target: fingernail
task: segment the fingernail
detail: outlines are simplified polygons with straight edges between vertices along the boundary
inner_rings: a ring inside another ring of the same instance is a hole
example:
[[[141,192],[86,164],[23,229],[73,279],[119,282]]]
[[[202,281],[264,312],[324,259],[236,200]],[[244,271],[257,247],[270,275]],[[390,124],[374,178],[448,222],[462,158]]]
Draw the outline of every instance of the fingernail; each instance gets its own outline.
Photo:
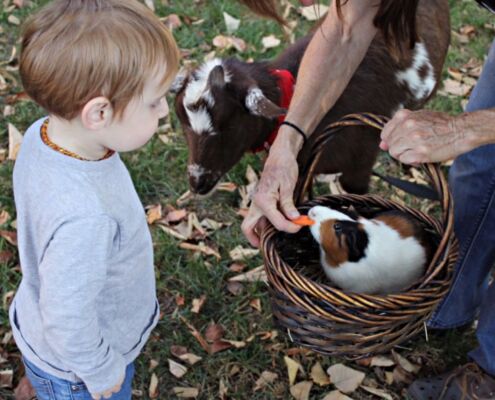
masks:
[[[298,217],[300,216],[298,215],[300,215],[298,211],[291,211],[288,213],[288,217],[291,219],[294,219]]]

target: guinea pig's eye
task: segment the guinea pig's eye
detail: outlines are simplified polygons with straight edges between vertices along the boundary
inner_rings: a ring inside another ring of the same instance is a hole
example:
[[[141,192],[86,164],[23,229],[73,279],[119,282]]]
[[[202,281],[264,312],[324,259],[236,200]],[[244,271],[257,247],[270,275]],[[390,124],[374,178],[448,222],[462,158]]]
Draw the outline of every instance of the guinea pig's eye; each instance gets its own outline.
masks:
[[[333,227],[334,227],[335,234],[336,233],[338,234],[342,233],[342,225],[339,223],[335,223]]]

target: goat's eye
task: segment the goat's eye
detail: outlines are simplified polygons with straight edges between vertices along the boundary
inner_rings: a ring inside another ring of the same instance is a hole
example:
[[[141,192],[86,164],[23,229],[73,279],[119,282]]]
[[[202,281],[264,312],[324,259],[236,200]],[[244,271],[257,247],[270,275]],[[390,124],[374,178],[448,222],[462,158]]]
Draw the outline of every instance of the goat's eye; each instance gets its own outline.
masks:
[[[334,229],[335,233],[339,234],[342,233],[342,225],[339,223],[335,223],[334,225]]]

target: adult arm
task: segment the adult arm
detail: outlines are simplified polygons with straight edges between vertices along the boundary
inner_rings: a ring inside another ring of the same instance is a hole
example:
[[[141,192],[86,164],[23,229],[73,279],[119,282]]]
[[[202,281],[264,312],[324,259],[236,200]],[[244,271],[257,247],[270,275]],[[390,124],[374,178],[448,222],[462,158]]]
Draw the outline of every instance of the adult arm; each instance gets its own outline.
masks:
[[[103,291],[104,285],[108,279],[106,266],[118,234],[118,226],[114,220],[105,216],[76,219],[62,224],[57,230],[45,251],[39,268],[40,278],[40,307],[45,338],[51,349],[63,363],[63,365],[83,380],[91,394],[96,398],[112,389],[119,387],[124,377],[126,365],[123,356],[115,351],[102,334],[100,327],[99,313],[96,307],[96,301]]]
[[[425,110],[416,111],[400,110],[385,127],[381,136],[382,140],[380,147],[384,150],[388,150],[393,157],[404,163],[411,164],[446,161],[483,145],[495,143],[495,109],[488,109],[479,111],[463,113],[457,116],[453,116],[443,113]]]
[[[376,33],[373,21],[379,5],[379,1],[348,0],[341,8],[342,17],[338,15],[336,6],[334,1],[323,23],[316,31],[304,55],[299,69],[296,89],[286,119],[299,127],[308,134],[312,132],[326,113],[336,102],[348,84],[351,78],[364,57]],[[290,127],[283,125],[280,129],[277,138],[271,148],[249,213],[242,225],[244,233],[252,245],[258,246],[260,242],[254,228],[263,214],[272,222],[277,229],[289,232],[296,232],[300,227],[289,221],[299,215],[293,203],[293,194],[298,175],[297,155],[303,144],[302,137]]]

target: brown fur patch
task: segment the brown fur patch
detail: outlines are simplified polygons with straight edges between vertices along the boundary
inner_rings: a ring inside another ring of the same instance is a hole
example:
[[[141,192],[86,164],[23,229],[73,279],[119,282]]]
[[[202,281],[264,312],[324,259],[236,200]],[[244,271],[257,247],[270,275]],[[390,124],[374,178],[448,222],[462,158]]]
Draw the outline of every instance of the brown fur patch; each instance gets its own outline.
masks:
[[[345,235],[342,235],[339,243],[339,239],[335,233],[334,229],[334,225],[337,220],[333,219],[329,219],[321,223],[320,228],[320,239],[323,250],[325,251],[327,264],[333,267],[337,267],[348,260],[348,249],[345,238]]]
[[[397,215],[382,215],[375,218],[375,220],[379,220],[383,222],[390,227],[397,231],[402,238],[405,238],[415,236],[416,230],[414,225],[411,221],[404,217]]]

